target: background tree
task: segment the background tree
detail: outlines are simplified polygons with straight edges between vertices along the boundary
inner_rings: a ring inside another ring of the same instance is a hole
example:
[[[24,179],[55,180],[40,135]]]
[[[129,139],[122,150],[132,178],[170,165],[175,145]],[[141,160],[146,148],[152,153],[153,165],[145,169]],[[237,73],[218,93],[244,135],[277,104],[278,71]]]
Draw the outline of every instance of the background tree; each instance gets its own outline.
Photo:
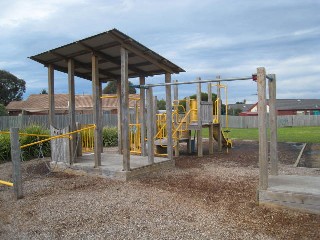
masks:
[[[110,83],[109,81],[107,85],[103,90],[103,94],[116,94],[117,92],[117,85],[116,81],[110,81]],[[133,86],[133,84],[130,80],[129,83],[129,94],[136,94],[136,90]]]
[[[18,78],[12,74],[4,70],[0,70],[0,103],[4,105],[5,106],[10,102],[15,100],[16,101],[22,100],[22,96],[26,89],[25,86],[25,81],[21,79]]]
[[[7,116],[8,114],[8,113],[4,105],[2,104],[0,104],[0,116]]]
[[[157,100],[157,106],[158,110],[166,110],[166,101],[163,99],[159,100]]]
[[[47,90],[46,89],[42,89],[40,93],[41,94],[48,94]]]

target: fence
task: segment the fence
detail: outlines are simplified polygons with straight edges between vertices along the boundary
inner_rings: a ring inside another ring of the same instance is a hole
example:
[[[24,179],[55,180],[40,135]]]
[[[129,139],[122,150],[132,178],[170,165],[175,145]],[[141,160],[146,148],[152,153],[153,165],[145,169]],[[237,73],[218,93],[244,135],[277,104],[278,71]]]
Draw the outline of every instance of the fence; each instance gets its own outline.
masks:
[[[0,116],[0,130],[6,130],[12,127],[17,127],[22,128],[26,126],[34,124],[42,126],[49,129],[48,119],[48,115],[26,115],[22,116]],[[288,115],[286,116],[278,116],[278,127],[284,127],[307,126],[320,126],[320,115]],[[228,116],[228,126],[231,128],[258,128],[258,116]],[[103,113],[103,126],[108,126],[117,127],[117,114]],[[67,126],[69,121],[69,115],[56,115],[55,118],[58,128],[63,128]],[[76,116],[76,121],[82,124],[93,124],[93,115],[89,114],[88,115],[80,114]],[[226,116],[222,116],[221,119],[223,128],[226,126]]]
[[[25,115],[21,116],[0,116],[0,130],[5,130],[14,127],[23,128],[30,125],[39,125],[45,128],[49,129],[49,120],[48,115]],[[107,126],[116,127],[117,125],[117,114],[104,113],[102,120],[103,126]],[[56,127],[62,129],[68,126],[69,120],[69,115],[56,115],[55,117]],[[76,117],[76,122],[83,124],[93,124],[93,114],[77,114]]]
[[[287,115],[283,116],[278,116],[277,120],[277,124],[279,128],[284,127],[308,126],[320,126],[320,116],[318,115]],[[258,128],[258,116],[228,116],[228,126],[231,128]],[[226,125],[226,116],[222,116],[222,126],[225,127]]]

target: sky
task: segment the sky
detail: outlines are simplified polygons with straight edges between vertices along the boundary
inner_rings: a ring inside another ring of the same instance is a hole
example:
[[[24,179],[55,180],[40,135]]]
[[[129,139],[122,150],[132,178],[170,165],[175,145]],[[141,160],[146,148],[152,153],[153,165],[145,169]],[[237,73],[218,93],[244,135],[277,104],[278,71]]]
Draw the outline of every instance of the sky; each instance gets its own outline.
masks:
[[[24,100],[31,94],[36,94],[47,88],[47,69],[42,65],[31,60],[27,57],[112,29],[116,28],[184,69],[187,72],[173,75],[171,80],[192,81],[199,77],[203,79],[214,79],[218,74],[222,78],[251,76],[258,67],[265,67],[268,74],[275,73],[277,80],[277,98],[320,98],[320,0],[279,0],[275,1],[247,0],[236,1],[232,0],[161,0],[45,0],[0,0],[0,69],[8,71],[27,82]],[[246,99],[247,103],[255,103],[257,99],[257,87],[253,81],[238,81],[227,83],[228,103],[234,103]],[[67,74],[55,72],[55,93],[68,93]],[[76,78],[76,94],[91,94],[91,82]],[[179,90],[179,98],[196,94],[196,85],[180,85]],[[148,77],[146,83],[164,82],[164,76]],[[165,97],[165,91],[163,87],[154,88],[154,93],[160,99]],[[138,79],[130,79],[134,84],[138,84]],[[203,86],[204,92],[207,86]]]

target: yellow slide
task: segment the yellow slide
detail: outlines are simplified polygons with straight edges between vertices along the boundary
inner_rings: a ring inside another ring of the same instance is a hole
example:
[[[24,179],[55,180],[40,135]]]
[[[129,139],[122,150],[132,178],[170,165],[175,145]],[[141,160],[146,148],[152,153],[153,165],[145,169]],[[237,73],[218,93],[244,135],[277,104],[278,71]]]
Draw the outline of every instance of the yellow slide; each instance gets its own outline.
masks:
[[[224,147],[226,147],[231,148],[232,146],[232,142],[231,140],[226,138],[223,131],[221,129],[222,143]],[[216,141],[218,141],[219,129],[219,124],[217,124],[213,126],[213,136]]]

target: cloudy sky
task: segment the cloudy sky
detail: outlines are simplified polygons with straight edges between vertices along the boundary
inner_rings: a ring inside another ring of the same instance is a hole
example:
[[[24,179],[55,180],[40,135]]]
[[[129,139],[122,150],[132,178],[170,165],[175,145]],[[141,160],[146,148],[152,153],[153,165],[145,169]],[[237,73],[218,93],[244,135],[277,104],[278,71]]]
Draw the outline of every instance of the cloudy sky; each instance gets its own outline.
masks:
[[[186,72],[172,77],[180,81],[191,81],[198,77],[205,79],[211,79],[219,75],[223,78],[249,76],[260,66],[266,67],[267,73],[275,73],[277,77],[277,90],[278,98],[319,98],[320,88],[320,0],[281,0],[275,1],[243,0],[239,1],[231,0],[161,0],[46,0],[0,0],[0,69],[7,70],[27,82],[25,98],[30,94],[40,92],[42,88],[47,88],[47,70],[42,65],[32,61],[28,57],[92,35],[116,28],[183,68]],[[228,83],[229,103],[245,99],[249,102],[256,102],[256,84],[250,81]],[[67,93],[67,75],[56,73],[55,93]],[[76,79],[76,93],[91,94],[90,82],[86,80]],[[196,94],[195,86],[186,85],[179,88],[180,97]],[[161,99],[164,95],[164,88],[158,88],[154,91]],[[163,81],[163,77],[147,78],[147,83],[154,81]],[[137,84],[136,79],[131,80]]]

